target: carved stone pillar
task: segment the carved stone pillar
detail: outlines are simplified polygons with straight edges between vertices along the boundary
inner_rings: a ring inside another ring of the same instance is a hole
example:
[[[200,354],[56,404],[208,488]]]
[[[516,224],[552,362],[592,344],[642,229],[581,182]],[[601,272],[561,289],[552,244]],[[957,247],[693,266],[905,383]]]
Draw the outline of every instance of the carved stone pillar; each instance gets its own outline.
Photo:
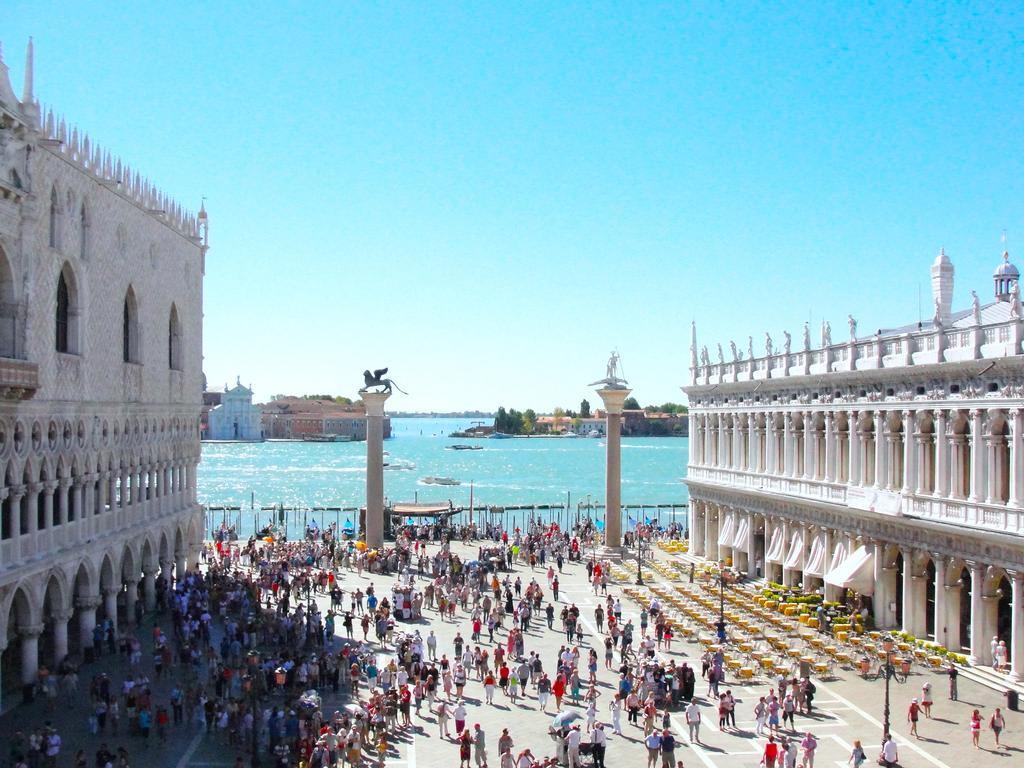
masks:
[[[120,589],[117,587],[109,587],[103,589],[103,596],[104,612],[105,618],[110,620],[116,631],[118,624],[118,606],[117,599]]]
[[[58,481],[47,481],[43,483],[43,514],[44,528],[49,529],[53,527],[55,522],[54,517],[54,510],[53,497],[58,485]]]
[[[57,613],[52,616],[53,628],[53,650],[52,669],[56,670],[68,654],[68,624],[73,615],[71,611]]]
[[[38,529],[39,514],[38,509],[39,494],[43,487],[40,482],[30,483],[27,487],[27,492],[25,501],[28,527],[25,533],[31,534],[35,534]]]
[[[970,652],[969,661],[973,664],[987,664],[990,657],[989,645],[985,635],[985,623],[983,595],[984,591],[985,571],[984,566],[978,563],[970,563],[971,575],[971,605]]]
[[[850,411],[848,415],[849,469],[848,480],[849,484],[857,486],[862,485],[861,470],[861,455],[864,448],[862,435],[858,422],[858,412]]]
[[[130,578],[125,581],[125,623],[129,626],[134,626],[135,618],[135,608],[137,600],[139,578]]]
[[[888,431],[886,424],[885,412],[877,410],[874,413],[874,433],[875,449],[874,478],[873,487],[885,489],[887,485],[887,463],[889,442]]]
[[[44,629],[43,625],[18,626],[18,632],[20,642],[21,664],[21,681],[23,685],[28,685],[36,682],[38,671],[38,640]]]
[[[1010,574],[1012,589],[1012,611],[1010,661],[1011,666],[1010,677],[1017,682],[1024,680],[1024,571],[1018,571]]]
[[[836,478],[835,466],[836,440],[834,418],[835,414],[831,411],[824,412],[825,424],[825,455],[824,478],[825,482],[834,482]]]
[[[1022,487],[1024,483],[1024,416],[1021,409],[1015,408],[1008,411],[1008,416],[1010,423],[1010,442],[1009,449],[1010,453],[1009,468],[1009,505],[1019,508],[1024,506],[1024,495]]]
[[[72,478],[68,477],[62,477],[57,483],[56,500],[56,517],[55,522],[58,526],[78,519],[70,503],[69,505],[70,497],[69,489],[72,487]]]
[[[153,611],[156,607],[156,590],[155,585],[156,571],[152,569],[143,570],[143,588],[144,604],[147,611]]]
[[[96,625],[96,611],[101,601],[98,595],[78,597],[76,601],[79,611],[79,627],[81,642],[81,648],[93,648],[93,631]]]
[[[903,473],[902,492],[909,495],[915,487],[918,470],[915,460],[916,456],[914,434],[914,413],[905,409],[902,413],[903,421]]]
[[[795,476],[796,455],[795,444],[796,440],[792,413],[788,412],[784,414],[783,439],[784,443],[782,474],[787,477],[791,477]]]
[[[946,575],[949,563],[948,559],[941,554],[933,553],[932,558],[935,566],[934,589],[935,598],[934,613],[935,641],[947,648],[948,628],[949,621],[948,608],[948,595],[946,587]]]
[[[971,473],[970,486],[968,498],[973,502],[979,502],[985,498],[985,457],[983,437],[982,410],[973,408],[970,412],[971,424],[970,446],[971,458]]]
[[[935,475],[934,494],[936,498],[946,498],[949,494],[949,443],[946,431],[946,412],[942,410],[934,410],[935,457]]]

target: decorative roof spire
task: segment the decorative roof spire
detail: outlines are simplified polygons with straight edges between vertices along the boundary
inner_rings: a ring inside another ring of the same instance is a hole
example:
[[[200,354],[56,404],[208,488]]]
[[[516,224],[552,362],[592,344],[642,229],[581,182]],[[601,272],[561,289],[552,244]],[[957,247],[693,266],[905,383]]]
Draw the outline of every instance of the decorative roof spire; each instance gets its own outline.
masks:
[[[33,88],[34,84],[34,46],[33,39],[31,36],[28,41],[26,52],[26,59],[22,97],[22,102],[23,106],[32,106],[34,102]]]

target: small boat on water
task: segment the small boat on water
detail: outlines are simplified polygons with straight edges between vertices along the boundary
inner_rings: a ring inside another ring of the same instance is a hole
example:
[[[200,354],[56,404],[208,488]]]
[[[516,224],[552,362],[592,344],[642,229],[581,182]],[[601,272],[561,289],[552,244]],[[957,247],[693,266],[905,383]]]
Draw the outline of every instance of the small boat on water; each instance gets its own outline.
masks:
[[[599,430],[593,429],[588,432],[587,437],[590,438],[599,438],[602,436]]]
[[[484,448],[478,445],[460,444],[456,444],[448,446],[447,445],[447,449],[454,450],[481,450]]]
[[[461,481],[447,477],[437,477],[429,476],[422,479],[423,484],[433,485],[454,486],[461,485]]]
[[[415,463],[407,460],[398,459],[394,461],[383,464],[385,470],[390,470],[394,471],[399,470],[412,470],[416,468]]]
[[[491,436],[492,439],[509,439],[513,437],[511,434],[498,432],[494,432]]]
[[[353,438],[349,435],[333,434],[309,434],[302,437],[303,442],[351,442]]]

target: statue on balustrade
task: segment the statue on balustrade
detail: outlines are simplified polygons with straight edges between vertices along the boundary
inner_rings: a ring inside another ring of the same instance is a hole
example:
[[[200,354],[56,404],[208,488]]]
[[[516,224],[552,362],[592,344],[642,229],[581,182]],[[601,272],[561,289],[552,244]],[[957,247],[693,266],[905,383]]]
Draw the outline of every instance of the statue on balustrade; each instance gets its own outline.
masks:
[[[791,352],[791,336],[788,331],[784,331],[784,355],[788,357]]]
[[[848,322],[850,338],[850,342],[855,342],[857,338],[857,322],[850,313],[848,316]]]
[[[823,347],[829,347],[832,343],[830,322],[823,320],[821,330],[821,343]]]
[[[766,355],[770,358],[773,354],[773,346],[772,339],[769,333],[766,331],[765,337]]]
[[[809,322],[805,322],[804,327],[804,332],[803,336],[804,348],[805,351],[809,351],[811,347],[811,339],[809,327]]]

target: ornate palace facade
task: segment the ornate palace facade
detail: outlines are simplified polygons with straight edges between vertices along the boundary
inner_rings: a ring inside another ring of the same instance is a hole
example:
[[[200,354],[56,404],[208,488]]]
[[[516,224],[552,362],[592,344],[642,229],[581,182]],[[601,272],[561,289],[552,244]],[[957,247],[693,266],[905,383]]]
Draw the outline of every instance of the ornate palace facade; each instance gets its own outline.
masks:
[[[44,115],[33,95],[31,42],[21,99],[16,97],[0,59],[0,644],[4,692],[34,680],[40,663],[53,667],[69,654],[81,657],[92,644],[96,622],[133,622],[137,600],[153,606],[157,579],[179,576],[199,552],[204,522],[196,497],[195,472],[200,453],[198,427],[201,398],[202,283],[207,240],[205,211],[191,217],[125,165],[49,112]]]
[[[1024,679],[1024,332],[1016,270],[1005,255],[994,276],[995,300],[983,305],[975,294],[972,308],[952,313],[953,266],[942,252],[931,267],[935,315],[929,322],[858,336],[855,319],[848,317],[849,337],[833,343],[829,324],[822,324],[819,344],[812,344],[808,327],[796,351],[787,333],[779,349],[766,337],[764,354],[754,356],[752,338],[745,354],[732,345],[728,361],[719,344],[715,360],[692,339],[689,395],[691,444],[687,481],[690,490],[692,551],[710,559],[731,560],[736,568],[809,590],[824,589],[827,599],[839,599],[845,587],[870,596],[875,625],[933,638],[949,649],[966,649],[974,663],[991,663],[991,639],[997,635],[1009,645],[1013,678]]]

